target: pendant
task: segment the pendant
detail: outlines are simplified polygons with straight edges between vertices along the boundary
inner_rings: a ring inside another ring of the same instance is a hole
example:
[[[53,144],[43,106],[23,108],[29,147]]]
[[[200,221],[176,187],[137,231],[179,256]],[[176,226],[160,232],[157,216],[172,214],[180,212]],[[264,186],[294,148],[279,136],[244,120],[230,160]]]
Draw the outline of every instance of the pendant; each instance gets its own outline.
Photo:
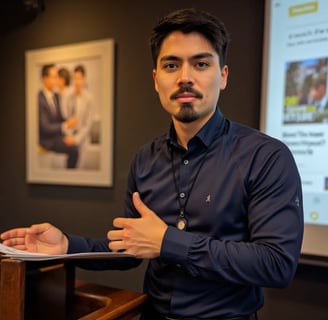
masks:
[[[183,217],[179,217],[176,222],[176,225],[177,229],[182,230],[180,231],[185,230],[186,230],[187,226],[187,220]]]

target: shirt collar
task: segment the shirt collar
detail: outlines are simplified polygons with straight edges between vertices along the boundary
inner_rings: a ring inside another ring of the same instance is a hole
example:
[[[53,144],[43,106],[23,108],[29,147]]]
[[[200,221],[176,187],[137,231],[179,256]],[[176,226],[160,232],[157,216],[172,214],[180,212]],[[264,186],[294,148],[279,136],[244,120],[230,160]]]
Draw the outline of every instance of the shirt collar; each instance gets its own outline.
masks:
[[[51,99],[53,96],[54,95],[52,91],[49,90],[44,87],[43,90],[44,95],[48,98]]]
[[[217,106],[216,110],[212,116],[209,120],[198,132],[192,140],[196,138],[196,139],[200,140],[207,148],[210,145],[214,138],[219,136],[223,134],[224,130],[224,121],[225,119],[222,113],[218,107]],[[167,136],[167,140],[169,144],[177,145],[177,141],[175,128],[174,127],[173,122],[171,122],[171,125]]]

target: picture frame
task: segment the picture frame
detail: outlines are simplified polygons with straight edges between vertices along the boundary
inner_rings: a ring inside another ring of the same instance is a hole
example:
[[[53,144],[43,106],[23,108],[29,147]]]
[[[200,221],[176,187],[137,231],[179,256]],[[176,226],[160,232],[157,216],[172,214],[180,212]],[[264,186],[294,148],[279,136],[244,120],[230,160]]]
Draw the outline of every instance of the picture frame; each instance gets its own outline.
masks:
[[[114,39],[103,39],[25,51],[26,74],[26,183],[89,186],[109,187],[113,185],[113,143],[114,63]],[[68,132],[68,126],[66,122],[70,116],[66,115],[63,108],[64,100],[59,94],[59,84],[53,91],[58,93],[59,109],[62,117],[61,128],[61,142],[67,134],[73,136],[74,141],[78,141],[77,133],[82,132],[82,123],[88,122],[88,133],[84,137],[83,143],[77,144],[78,154],[78,161],[74,167],[68,167],[67,154],[45,148],[42,144],[44,126],[40,112],[40,96],[41,92],[48,98],[41,75],[44,67],[49,64],[55,66],[56,70],[65,69],[69,71],[70,78],[74,80],[74,68],[82,65],[85,71],[83,88],[84,92],[87,91],[92,107],[91,117],[78,117],[78,112],[86,93],[81,99],[75,91],[75,83],[70,82],[68,87],[69,99],[74,108],[78,106],[76,114],[72,115],[79,120],[75,121],[80,125],[77,130]],[[90,119],[86,122],[82,119]]]

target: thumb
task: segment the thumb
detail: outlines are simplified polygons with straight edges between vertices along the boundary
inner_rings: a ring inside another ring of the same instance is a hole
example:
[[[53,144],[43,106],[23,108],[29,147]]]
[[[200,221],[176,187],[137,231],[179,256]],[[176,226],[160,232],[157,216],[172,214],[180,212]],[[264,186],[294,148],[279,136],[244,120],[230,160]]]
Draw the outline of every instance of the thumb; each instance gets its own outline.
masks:
[[[32,225],[27,229],[27,233],[30,234],[34,234],[34,235],[46,232],[50,227],[51,226],[47,223],[43,223],[39,224],[36,224]]]
[[[152,213],[152,212],[144,203],[141,199],[139,194],[138,192],[134,192],[132,196],[132,198],[134,206],[141,216],[142,217],[146,216],[148,214]]]

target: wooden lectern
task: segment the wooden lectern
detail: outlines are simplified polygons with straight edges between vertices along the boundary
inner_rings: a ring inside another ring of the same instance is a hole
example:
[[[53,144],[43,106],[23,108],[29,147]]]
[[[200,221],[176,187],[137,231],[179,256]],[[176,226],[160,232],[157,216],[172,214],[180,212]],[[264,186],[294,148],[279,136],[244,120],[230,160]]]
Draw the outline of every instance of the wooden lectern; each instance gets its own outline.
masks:
[[[5,258],[0,256],[0,319],[11,320],[45,319],[50,320],[54,319],[59,320],[109,320],[113,319],[120,320],[126,320],[131,319],[139,314],[143,303],[146,301],[146,295],[132,291],[114,288],[78,280],[75,279],[75,264],[71,261],[48,260],[46,261],[22,261],[17,259]]]

